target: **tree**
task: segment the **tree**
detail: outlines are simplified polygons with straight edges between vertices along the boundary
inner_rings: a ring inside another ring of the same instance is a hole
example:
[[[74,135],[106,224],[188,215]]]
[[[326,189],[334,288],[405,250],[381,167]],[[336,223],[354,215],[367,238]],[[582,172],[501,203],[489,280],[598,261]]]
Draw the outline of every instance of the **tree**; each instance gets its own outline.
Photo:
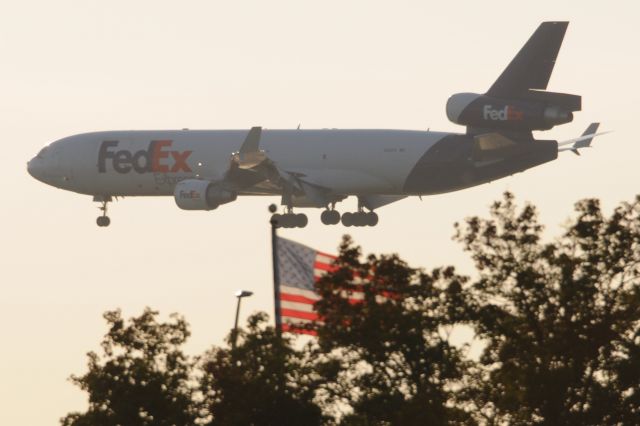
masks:
[[[473,257],[479,275],[474,280],[457,274],[453,266],[427,271],[412,268],[396,255],[363,256],[348,236],[343,239],[334,269],[316,283],[322,297],[315,306],[322,321],[310,327],[317,333],[317,342],[298,350],[290,335],[279,336],[263,312],[250,317],[235,349],[216,347],[194,362],[180,350],[190,333],[185,320],[175,315],[166,323],[157,322],[157,313],[147,308],[141,316],[125,322],[118,310],[105,313],[109,329],[102,342],[102,354],[89,353],[88,373],[70,380],[89,394],[89,409],[84,413],[71,413],[62,420],[62,425],[311,425],[332,422],[346,425],[483,424],[606,425],[637,424],[640,415],[640,197],[618,206],[609,217],[604,217],[597,200],[589,199],[576,203],[576,216],[553,242],[543,242],[536,209],[529,204],[518,210],[510,192],[492,206],[489,218],[472,217],[456,227],[456,238]],[[463,350],[449,342],[449,331],[461,324],[470,325],[487,344],[478,363],[467,359]]]
[[[492,205],[490,219],[469,218],[464,225],[457,225],[457,239],[472,256],[480,277],[472,284],[473,300],[468,306],[469,316],[473,318],[479,335],[488,341],[480,362],[486,367],[476,378],[474,396],[476,407],[488,423],[575,425],[636,424],[640,415],[640,200],[620,205],[609,218],[604,218],[597,200],[589,199],[576,203],[577,216],[556,241],[545,244],[541,241],[542,228],[533,205],[527,205],[517,214],[513,195],[505,193],[503,200]]]
[[[169,322],[161,323],[157,321],[158,312],[146,308],[141,316],[129,320],[128,325],[123,319],[119,310],[106,312],[104,316],[110,328],[102,342],[102,355],[92,352],[88,353],[88,372],[81,376],[72,376],[71,381],[89,394],[89,409],[84,413],[71,413],[60,421],[64,426],[102,425],[125,425],[129,426],[144,425],[194,425],[196,414],[193,405],[193,391],[190,381],[192,362],[182,352],[181,347],[189,336],[188,326],[184,319],[174,314]]]
[[[466,321],[464,285],[467,279],[456,274],[453,268],[436,269],[431,274],[410,267],[396,255],[378,257],[371,255],[361,262],[361,250],[345,236],[335,265],[337,269],[320,279],[316,287],[322,297],[315,306],[323,322],[315,328],[318,334],[318,372],[325,377],[327,383],[322,388],[334,401],[351,406],[354,413],[342,419],[343,424],[395,424],[399,425],[463,423],[469,417],[460,409],[452,406],[455,396],[452,387],[463,378],[467,365],[460,350],[449,343],[447,333],[452,326]]]
[[[305,357],[305,352],[296,350],[292,346],[291,338],[286,336],[279,337],[274,328],[266,325],[269,317],[264,313],[258,313],[251,316],[248,320],[247,331],[241,329],[238,335],[239,343],[235,350],[215,347],[201,359],[201,367],[204,374],[201,379],[201,389],[204,395],[203,412],[207,420],[206,424],[215,425],[314,425],[321,424],[323,418],[319,407],[313,401],[317,385],[312,370],[312,363]]]

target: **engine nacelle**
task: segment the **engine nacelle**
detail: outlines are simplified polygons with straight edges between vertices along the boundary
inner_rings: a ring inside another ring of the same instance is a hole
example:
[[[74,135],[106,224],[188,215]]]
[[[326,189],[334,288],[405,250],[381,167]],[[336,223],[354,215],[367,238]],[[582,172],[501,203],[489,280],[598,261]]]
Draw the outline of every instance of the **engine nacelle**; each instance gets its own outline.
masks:
[[[447,116],[453,123],[481,128],[519,130],[529,131],[534,130],[547,130],[557,125],[573,121],[572,108],[534,100],[517,100],[501,99],[473,93],[460,93],[451,96],[447,102],[446,108]]]
[[[215,209],[220,205],[234,201],[237,197],[237,193],[228,190],[221,187],[219,183],[206,180],[190,179],[179,182],[176,186],[174,192],[174,198],[176,203],[181,209],[188,210],[211,210]]]

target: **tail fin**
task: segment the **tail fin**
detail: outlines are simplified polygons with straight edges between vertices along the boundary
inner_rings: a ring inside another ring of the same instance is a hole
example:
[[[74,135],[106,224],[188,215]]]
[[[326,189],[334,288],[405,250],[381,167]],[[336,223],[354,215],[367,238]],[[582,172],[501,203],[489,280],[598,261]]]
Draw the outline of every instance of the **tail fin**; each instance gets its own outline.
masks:
[[[570,123],[573,119],[573,111],[581,111],[581,97],[577,95],[546,91],[564,36],[569,22],[543,22],[539,26],[486,93],[482,95],[471,93],[460,93],[452,95],[447,102],[446,110],[448,118],[455,123],[467,126],[467,133],[473,135],[497,132],[515,141],[530,141],[534,140],[531,132],[535,130],[549,130],[555,126]]]
[[[524,96],[531,89],[546,90],[561,45],[569,22],[543,22],[537,29],[499,77],[485,95],[497,97],[509,97]]]

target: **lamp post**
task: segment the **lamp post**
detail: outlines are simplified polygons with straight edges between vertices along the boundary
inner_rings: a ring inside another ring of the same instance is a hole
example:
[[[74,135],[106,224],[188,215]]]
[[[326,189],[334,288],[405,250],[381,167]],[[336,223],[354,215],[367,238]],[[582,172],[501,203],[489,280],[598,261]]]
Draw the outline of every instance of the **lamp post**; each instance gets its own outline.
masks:
[[[232,350],[236,348],[237,332],[239,315],[241,300],[242,298],[251,296],[254,292],[243,290],[239,290],[234,293],[237,298],[237,305],[234,324],[232,340]]]

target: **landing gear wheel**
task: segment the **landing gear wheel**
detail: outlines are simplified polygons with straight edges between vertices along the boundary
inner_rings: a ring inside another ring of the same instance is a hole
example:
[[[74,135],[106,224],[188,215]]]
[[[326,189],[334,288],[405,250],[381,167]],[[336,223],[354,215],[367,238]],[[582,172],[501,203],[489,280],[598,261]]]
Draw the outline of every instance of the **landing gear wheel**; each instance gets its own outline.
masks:
[[[289,213],[285,214],[276,214],[272,215],[271,219],[271,223],[277,228],[295,228],[297,227],[301,228],[305,227],[308,223],[308,217],[304,214],[298,214]]]
[[[331,223],[330,217],[331,211],[329,210],[324,210],[321,214],[320,219],[321,217],[321,222],[325,225],[330,225]]]
[[[97,225],[100,227],[106,227],[110,225],[110,218],[107,216],[99,216],[96,221]]]
[[[379,221],[379,219],[378,215],[374,212],[370,212],[369,214],[369,218],[368,225],[372,227],[377,225]]]
[[[111,196],[94,196],[93,200],[101,203],[99,209],[103,214],[97,218],[96,222],[99,227],[106,227],[110,225],[110,219],[107,215],[108,203],[112,200]]]
[[[353,213],[345,212],[342,216],[341,221],[344,226],[348,227],[353,226],[357,227],[370,226],[376,226],[379,219],[377,214],[373,212],[358,211]]]
[[[330,213],[330,220],[331,218],[330,224],[336,225],[336,224],[340,223],[340,221],[341,217],[339,212],[334,210],[333,209]]]
[[[304,214],[298,214],[296,215],[295,216],[295,226],[301,228],[305,228],[308,223],[308,219],[306,215]]]
[[[271,215],[271,223],[272,223],[274,227],[278,228],[283,227],[283,216],[280,214],[276,214],[278,213]]]
[[[341,221],[344,226],[347,227],[353,226],[355,224],[354,217],[353,213],[347,212],[346,212],[342,214]]]
[[[369,222],[368,214],[364,212],[361,211],[354,214],[355,221],[355,226],[363,227],[361,226],[367,226]]]
[[[326,210],[321,213],[321,222],[326,225],[334,225],[339,223],[340,221],[340,213],[334,210]]]

